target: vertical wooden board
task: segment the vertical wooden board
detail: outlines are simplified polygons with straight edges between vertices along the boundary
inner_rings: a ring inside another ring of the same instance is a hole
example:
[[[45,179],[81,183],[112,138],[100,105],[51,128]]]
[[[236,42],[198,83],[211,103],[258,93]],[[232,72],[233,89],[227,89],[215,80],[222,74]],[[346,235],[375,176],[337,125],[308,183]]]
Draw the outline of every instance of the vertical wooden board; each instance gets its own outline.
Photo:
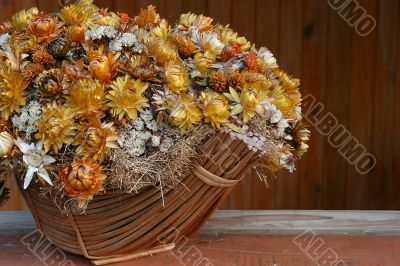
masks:
[[[279,63],[282,69],[289,74],[301,78],[302,50],[302,40],[303,6],[303,1],[299,0],[294,1],[290,0],[281,0],[280,17],[280,24]],[[299,202],[298,176],[297,172],[290,173],[284,169],[277,174],[277,208],[282,209],[294,209],[298,208]]]
[[[37,6],[37,1],[35,0],[15,0],[14,2],[13,0],[14,8],[14,12],[18,11],[19,10],[25,9]]]
[[[371,106],[373,105],[372,97],[374,85],[375,62],[376,50],[376,41],[377,31],[376,29],[367,36],[360,36],[353,28],[352,37],[351,72],[351,79],[349,101],[350,101],[349,118],[349,127],[348,129],[351,133],[367,151],[371,149],[370,143],[371,139],[371,134],[370,130],[372,126],[372,110]],[[347,172],[346,209],[368,209],[368,174],[362,174],[358,172],[354,166],[348,164]],[[364,0],[361,4],[368,14],[375,18],[378,16],[378,3],[374,0]],[[367,80],[365,77],[369,77]]]
[[[7,20],[10,20],[12,15],[13,15],[14,11],[13,5],[13,1],[11,0],[0,0],[0,7],[1,11],[0,14],[0,22],[2,23]]]
[[[392,135],[394,126],[392,112],[395,106],[392,102],[394,95],[394,91],[400,89],[395,87],[394,76],[396,65],[396,55],[395,51],[397,47],[395,33],[398,28],[398,1],[379,1],[379,14],[377,18],[377,35],[376,42],[377,42],[375,74],[375,81],[373,93],[373,121],[372,128],[371,153],[376,157],[376,165],[369,177],[369,195],[370,199],[369,206],[370,209],[382,209],[389,206],[385,200],[388,200],[390,191],[395,188],[390,188],[392,171],[391,170],[392,156],[391,152],[393,148],[392,143],[397,141],[392,137],[399,137]]]
[[[160,0],[159,2],[160,8],[159,6],[161,16],[167,19],[171,24],[175,24],[175,22],[179,20],[180,15],[182,14],[183,8],[183,0]]]
[[[383,91],[384,99],[382,103],[384,110],[383,116],[381,118],[384,122],[384,130],[379,132],[385,134],[377,139],[384,139],[384,151],[382,155],[382,163],[383,161],[385,191],[384,198],[385,203],[384,206],[385,209],[394,209],[396,205],[395,201],[399,198],[400,188],[395,186],[398,182],[400,176],[396,176],[393,168],[395,164],[400,162],[394,160],[394,155],[395,151],[393,143],[398,141],[399,135],[395,135],[395,126],[399,127],[399,124],[394,123],[396,115],[395,113],[397,102],[400,98],[395,98],[400,88],[396,86],[396,72],[397,62],[400,56],[400,51],[397,50],[398,46],[397,42],[398,40],[397,36],[399,29],[400,18],[399,9],[400,1],[380,1],[381,9],[381,18],[383,18],[379,27],[380,34],[378,38],[379,44],[383,47],[378,46],[378,55],[379,57],[377,69],[381,67],[385,74],[384,76],[380,76],[376,83],[375,92]]]
[[[396,191],[394,195],[394,199],[391,208],[398,210],[400,209],[400,151],[400,141],[392,140],[394,145],[393,152],[393,171],[392,175],[394,179],[393,186],[395,187]],[[400,27],[398,27],[397,50],[397,66],[396,81],[395,98],[394,96],[395,101],[400,99]],[[400,104],[395,104],[395,116],[393,126],[394,124],[394,136],[400,136]],[[399,15],[400,13],[400,4],[399,6]]]
[[[208,1],[206,0],[197,0],[195,1],[184,1],[183,6],[183,11],[184,13],[191,12],[195,14],[199,14],[208,15]]]
[[[37,5],[40,11],[47,12],[52,12],[61,8],[60,4],[58,0],[37,0]]]
[[[135,1],[131,0],[113,0],[113,4],[112,2],[113,7],[113,11],[123,13],[125,13],[132,17],[135,15]]]
[[[337,10],[329,8],[329,18],[328,25],[329,29],[327,49],[328,56],[327,63],[327,74],[325,101],[322,99],[317,99],[325,106],[324,114],[331,112],[338,121],[338,123],[342,124],[347,128],[348,124],[349,89],[350,83],[350,75],[351,39],[353,28],[348,25],[339,14]],[[330,209],[345,209],[346,180],[347,162],[340,154],[338,150],[325,141],[324,148],[324,174],[323,208]]]
[[[219,1],[212,0],[208,0],[208,15],[213,18],[215,23],[218,23],[226,25],[231,23],[231,0],[217,0]]]
[[[256,0],[243,1],[237,0],[232,0],[231,4],[232,20],[232,26],[233,30],[238,32],[240,36],[245,36],[248,40],[254,42],[255,40],[255,21],[256,23],[255,16]],[[233,192],[230,201],[230,208],[235,209],[250,209],[251,207],[253,194],[252,191],[252,183],[251,174],[248,174],[237,186]]]
[[[264,46],[266,47],[277,56],[279,52],[279,39],[280,17],[280,0],[270,0],[272,1],[256,0],[256,14],[255,12],[256,19],[256,45],[258,48]],[[252,179],[252,209],[272,209],[276,208],[276,203],[277,181],[276,176],[268,177],[268,187],[265,186],[264,182],[260,181],[257,175],[253,174]]]
[[[301,91],[304,98],[307,95],[311,95],[318,99],[325,99],[325,90],[327,75],[326,71],[327,51],[326,47],[328,31],[328,6],[324,1],[306,0],[304,2],[303,28],[302,31],[303,35],[302,64]],[[322,190],[324,147],[325,138],[321,135],[311,123],[308,123],[308,127],[311,131],[311,138],[309,144],[309,149],[299,162],[298,176],[299,180],[299,207],[302,209],[318,209],[322,208]],[[307,119],[305,118],[305,122],[307,123]]]
[[[113,0],[94,0],[94,4],[101,8],[108,8],[109,10],[113,10]]]

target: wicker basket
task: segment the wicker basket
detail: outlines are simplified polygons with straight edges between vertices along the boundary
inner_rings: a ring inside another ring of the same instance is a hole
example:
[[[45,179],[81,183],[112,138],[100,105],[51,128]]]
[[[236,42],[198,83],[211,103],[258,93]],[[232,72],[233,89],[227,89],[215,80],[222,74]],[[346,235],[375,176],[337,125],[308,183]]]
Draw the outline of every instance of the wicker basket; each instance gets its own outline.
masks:
[[[193,165],[191,172],[185,175],[182,179],[183,186],[178,189],[171,189],[164,192],[164,207],[162,203],[160,191],[150,187],[145,189],[139,194],[121,194],[121,192],[108,190],[104,194],[96,196],[89,204],[85,215],[63,214],[52,200],[43,198],[38,185],[32,185],[28,190],[22,191],[35,219],[37,226],[51,242],[65,251],[82,255],[89,259],[96,260],[99,264],[124,260],[168,250],[174,247],[173,240],[185,235],[196,232],[205,221],[228,195],[232,189],[254,164],[260,155],[256,152],[249,150],[246,144],[239,140],[232,139],[229,134],[221,132],[208,140],[199,150],[199,158]]]

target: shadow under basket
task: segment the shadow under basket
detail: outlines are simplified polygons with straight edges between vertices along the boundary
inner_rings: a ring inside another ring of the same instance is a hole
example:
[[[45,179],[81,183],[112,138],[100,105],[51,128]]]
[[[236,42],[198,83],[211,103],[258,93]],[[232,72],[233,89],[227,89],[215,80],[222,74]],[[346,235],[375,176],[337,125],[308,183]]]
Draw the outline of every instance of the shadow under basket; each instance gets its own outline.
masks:
[[[230,193],[232,189],[256,162],[259,157],[259,153],[249,149],[245,143],[240,140],[234,139],[227,133],[221,132],[208,139],[198,150],[198,158],[193,164],[191,171],[181,179],[182,184],[175,189],[166,189],[163,194],[164,200],[163,206],[161,192],[153,187],[144,188],[140,194],[121,194],[121,191],[109,190],[97,196],[89,203],[85,214],[80,215],[62,212],[56,205],[53,200],[44,196],[39,185],[33,184],[26,190],[22,191],[38,227],[51,242],[63,250],[72,253],[82,255],[91,260],[98,265],[121,261],[171,250],[179,238],[196,232],[207,219]]]

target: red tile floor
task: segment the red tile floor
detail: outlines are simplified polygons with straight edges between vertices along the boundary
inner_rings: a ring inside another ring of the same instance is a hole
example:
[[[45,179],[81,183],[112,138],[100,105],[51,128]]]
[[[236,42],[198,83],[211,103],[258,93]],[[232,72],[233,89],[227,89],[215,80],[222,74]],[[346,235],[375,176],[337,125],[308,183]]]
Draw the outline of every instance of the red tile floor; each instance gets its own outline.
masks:
[[[282,212],[223,212],[217,213],[200,233],[190,239],[181,239],[177,241],[177,247],[172,251],[130,261],[112,264],[118,266],[127,265],[208,266],[222,266],[247,265],[251,266],[320,265],[400,265],[400,214],[395,212],[381,214],[355,215],[358,219],[326,212],[317,213],[313,212],[295,213],[286,214]],[[49,246],[45,243],[36,245],[32,245],[35,239],[27,241],[24,236],[35,228],[28,229],[31,221],[21,224],[20,230],[16,224],[11,225],[7,221],[13,214],[3,219],[3,226],[0,213],[0,266],[39,265],[91,265],[91,263],[81,257],[61,252],[53,246]],[[304,224],[309,224],[310,228],[304,228]]]

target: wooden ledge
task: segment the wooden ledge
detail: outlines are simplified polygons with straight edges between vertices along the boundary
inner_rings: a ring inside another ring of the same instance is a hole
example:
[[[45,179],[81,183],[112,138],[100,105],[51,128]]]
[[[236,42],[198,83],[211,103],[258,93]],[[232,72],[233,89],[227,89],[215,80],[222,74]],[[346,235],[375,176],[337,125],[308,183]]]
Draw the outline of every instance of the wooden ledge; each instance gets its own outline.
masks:
[[[211,218],[201,230],[201,234],[248,234],[281,235],[296,235],[306,230],[310,230],[320,234],[345,235],[400,235],[400,211],[321,211],[317,210],[303,211],[280,210],[276,211],[232,211],[218,210]],[[0,212],[0,235],[8,235],[23,231],[28,231],[35,228],[33,217],[29,212]]]

